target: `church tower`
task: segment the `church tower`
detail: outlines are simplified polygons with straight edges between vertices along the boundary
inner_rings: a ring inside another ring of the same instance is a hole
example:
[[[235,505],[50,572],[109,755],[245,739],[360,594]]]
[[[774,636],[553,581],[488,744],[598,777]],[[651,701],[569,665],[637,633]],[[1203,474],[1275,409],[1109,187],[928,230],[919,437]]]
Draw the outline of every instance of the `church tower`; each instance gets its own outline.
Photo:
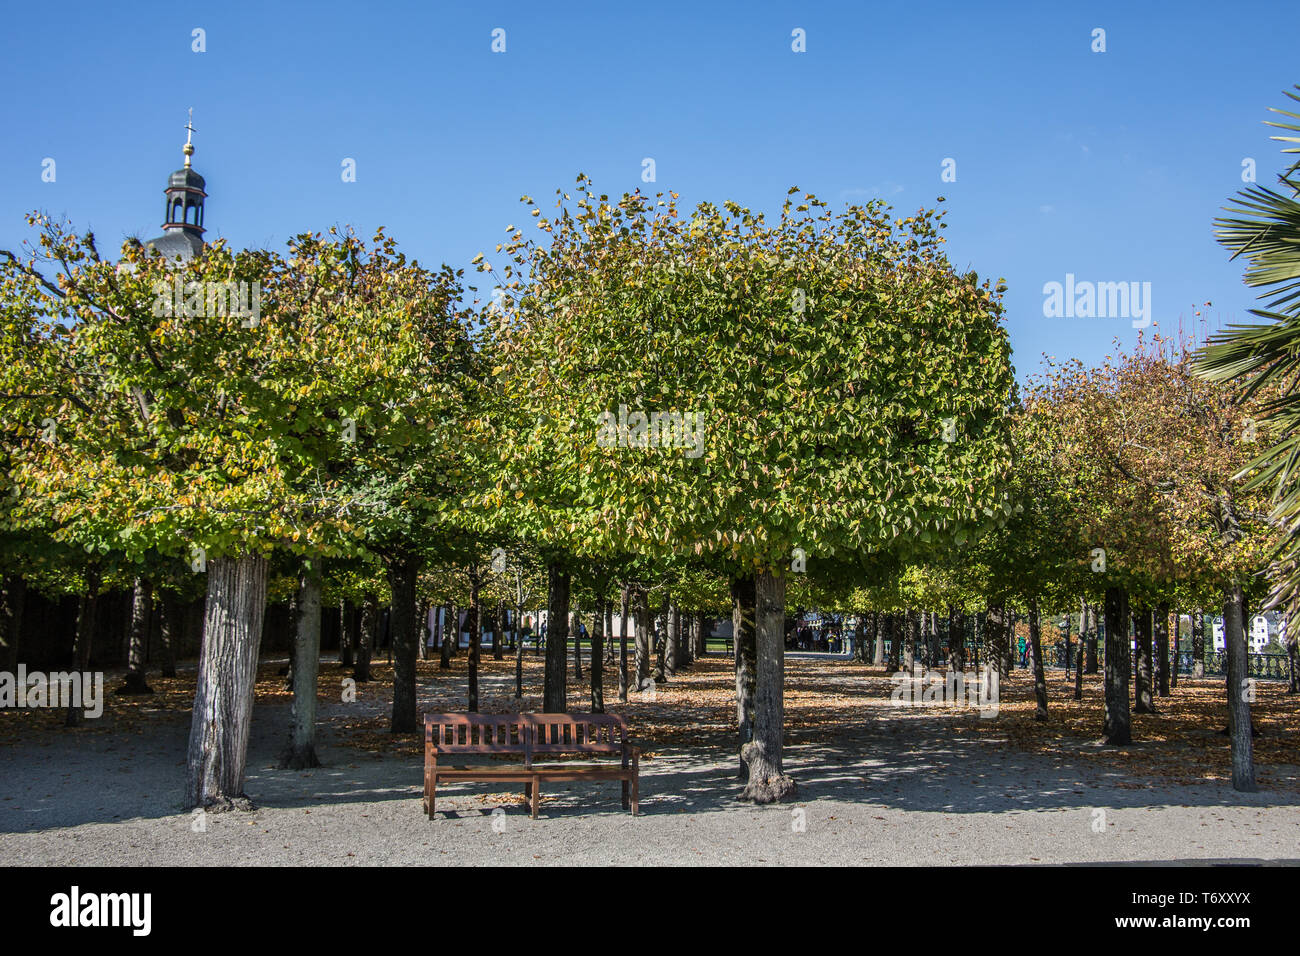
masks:
[[[148,248],[156,250],[167,258],[186,260],[203,251],[205,182],[204,178],[192,169],[191,160],[194,150],[192,143],[192,110],[187,127],[187,141],[183,148],[184,166],[170,175],[165,191],[166,207],[162,236],[150,240],[145,244]]]

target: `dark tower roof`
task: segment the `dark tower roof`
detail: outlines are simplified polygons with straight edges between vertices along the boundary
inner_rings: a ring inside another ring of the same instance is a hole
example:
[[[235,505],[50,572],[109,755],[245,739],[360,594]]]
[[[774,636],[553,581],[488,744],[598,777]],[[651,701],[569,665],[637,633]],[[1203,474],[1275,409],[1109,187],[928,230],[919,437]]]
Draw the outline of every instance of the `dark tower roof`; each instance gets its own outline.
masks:
[[[166,205],[163,235],[147,241],[145,246],[157,251],[168,259],[186,260],[200,253],[204,247],[204,200],[206,196],[204,178],[192,169],[191,160],[194,150],[191,140],[193,130],[192,121],[187,124],[187,141],[183,149],[185,157],[184,166],[171,174],[165,191]]]
[[[159,253],[168,260],[178,259],[187,260],[201,253],[205,247],[205,242],[201,237],[186,229],[168,229],[160,236],[146,241],[146,247]]]
[[[195,188],[202,191],[205,185],[204,178],[187,165],[181,169],[177,170],[170,175],[167,189],[182,188]]]

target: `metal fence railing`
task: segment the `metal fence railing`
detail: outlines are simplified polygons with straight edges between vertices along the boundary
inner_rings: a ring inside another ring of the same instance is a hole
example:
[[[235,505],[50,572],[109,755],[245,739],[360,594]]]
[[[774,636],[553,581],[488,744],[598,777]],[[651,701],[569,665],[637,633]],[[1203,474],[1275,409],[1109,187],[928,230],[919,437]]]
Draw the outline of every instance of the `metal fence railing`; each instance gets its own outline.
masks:
[[[1252,652],[1247,654],[1247,676],[1259,679],[1290,680],[1290,667],[1286,653],[1258,653]],[[1226,676],[1226,657],[1225,653],[1207,650],[1204,654],[1204,672],[1206,676]],[[1189,649],[1182,649],[1174,656],[1177,673],[1191,675],[1194,671],[1193,652]],[[1050,667],[1067,668],[1067,653],[1064,646],[1059,643],[1046,655]],[[1068,658],[1068,666],[1074,666],[1073,654],[1077,652],[1077,645]]]

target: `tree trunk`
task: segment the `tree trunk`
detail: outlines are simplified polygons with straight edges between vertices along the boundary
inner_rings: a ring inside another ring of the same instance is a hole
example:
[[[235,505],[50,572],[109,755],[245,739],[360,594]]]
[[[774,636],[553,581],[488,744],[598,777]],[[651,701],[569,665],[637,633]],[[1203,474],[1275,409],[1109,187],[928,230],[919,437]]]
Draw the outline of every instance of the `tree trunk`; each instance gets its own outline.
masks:
[[[153,690],[147,684],[145,672],[145,647],[152,620],[152,588],[150,582],[142,577],[136,577],[133,585],[131,618],[128,651],[128,668],[122,685],[117,689],[117,693],[124,695],[152,694]]]
[[[961,672],[965,670],[965,623],[964,614],[954,605],[950,607],[949,616],[948,644],[949,664],[949,669],[955,672]]]
[[[938,611],[927,611],[927,633],[926,637],[927,655],[926,666],[931,669],[935,668],[940,658],[939,623]]]
[[[478,684],[480,657],[481,631],[481,612],[479,594],[479,575],[476,567],[471,567],[469,574],[471,592],[466,624],[469,635],[469,642],[467,663],[468,685],[468,703],[467,710],[473,714],[479,711],[479,688]]]
[[[570,575],[562,570],[558,563],[552,562],[548,568],[548,626],[544,678],[543,711],[547,713],[567,713],[567,675],[566,658],[570,604]]]
[[[662,683],[666,681],[665,666],[665,660],[667,645],[667,597],[660,611],[655,617],[652,632],[653,649],[656,660],[652,679],[657,683]]]
[[[614,611],[614,602],[610,600],[604,600],[605,614],[604,627],[605,643],[605,665],[614,669],[617,662],[615,649],[616,645],[613,623]]]
[[[504,618],[505,614],[503,601],[497,601],[492,618],[493,650],[493,658],[497,661],[503,661],[504,641]]]
[[[1041,622],[1038,598],[1034,598],[1030,603],[1028,624],[1029,632],[1030,652],[1033,657],[1033,670],[1036,706],[1035,720],[1044,721],[1048,719],[1048,703],[1041,637]]]
[[[680,614],[676,605],[670,604],[666,615],[665,628],[665,647],[663,659],[663,669],[665,682],[676,675],[679,654],[680,632]]]
[[[1063,617],[1063,638],[1064,668],[1067,678],[1073,667],[1074,653],[1074,645],[1072,631],[1072,616],[1067,612]]]
[[[289,635],[288,664],[279,673],[285,675],[286,679],[284,685],[286,691],[292,692],[293,686],[293,680],[294,658],[296,650],[294,636],[297,632],[298,609],[297,605],[298,597],[298,589],[294,589],[289,598],[287,605],[288,615],[286,631]]]
[[[742,781],[748,780],[748,765],[743,756],[746,747],[753,739],[757,661],[756,630],[756,583],[753,575],[732,579],[731,585],[734,658],[738,736],[738,752],[741,756],[739,776]]]
[[[1085,637],[1088,625],[1088,605],[1086,601],[1081,599],[1081,608],[1079,640],[1075,661],[1074,690],[1074,700],[1083,701],[1083,678],[1085,663]]]
[[[1249,705],[1253,692],[1253,686],[1248,676],[1248,664],[1245,625],[1246,612],[1243,591],[1240,583],[1233,583],[1224,589],[1224,630],[1228,696],[1228,728],[1231,744],[1232,781],[1235,790],[1246,792],[1257,792],[1253,761],[1253,731]]]
[[[88,672],[92,644],[95,631],[99,598],[100,577],[97,569],[88,569],[86,573],[86,592],[80,599],[72,654],[74,670],[84,675]],[[65,725],[71,727],[81,726],[85,720],[85,706],[73,706],[70,702],[65,715]]]
[[[881,666],[885,664],[885,637],[888,627],[888,615],[883,616],[877,611],[872,611],[872,640],[873,644],[872,659],[873,666]]]
[[[1153,661],[1152,628],[1153,614],[1147,606],[1139,605],[1134,612],[1135,647],[1137,656],[1135,682],[1135,701],[1134,712],[1144,714],[1155,713],[1153,690]]]
[[[371,678],[371,660],[378,623],[378,611],[377,596],[373,594],[366,594],[363,601],[360,624],[360,631],[353,676],[357,683],[369,682]]]
[[[765,569],[758,574],[756,582],[756,686],[754,702],[753,739],[742,748],[742,758],[748,766],[747,782],[740,798],[760,804],[785,801],[795,795],[795,783],[783,770],[782,752],[784,723],[783,704],[785,599],[786,581],[782,573]]]
[[[620,648],[618,695],[620,701],[625,703],[628,699],[629,678],[628,669],[628,645],[630,622],[630,587],[624,586],[621,593]]]
[[[651,622],[646,589],[638,586],[634,592],[635,610],[635,638],[634,642],[636,690],[640,693],[650,687],[651,651]]]
[[[1096,606],[1084,602],[1084,607],[1089,617],[1088,634],[1086,644],[1086,651],[1085,674],[1096,674],[1099,669],[1098,641],[1099,637],[1098,610]]]
[[[901,669],[902,656],[900,635],[902,630],[899,619],[900,615],[896,612],[891,612],[886,615],[886,639],[889,644],[888,661],[887,670],[892,674],[898,673]]]
[[[0,595],[0,644],[3,648],[0,666],[9,674],[16,674],[19,657],[19,649],[27,589],[26,579],[19,575],[12,575],[3,580],[3,595]]]
[[[291,730],[289,746],[280,763],[281,768],[296,770],[320,766],[314,747],[316,726],[319,663],[320,659],[322,574],[318,558],[300,575],[297,605],[298,609],[294,639],[293,695],[291,709]]]
[[[428,622],[430,603],[427,598],[421,598],[417,601],[416,610],[416,661],[426,660],[429,635]]]
[[[1194,610],[1192,616],[1192,676],[1196,678],[1204,678],[1205,644],[1205,627],[1204,614],[1199,610]]]
[[[691,666],[696,640],[696,621],[690,611],[682,612],[678,609],[678,622],[679,640],[675,665],[676,670]]]
[[[182,628],[182,610],[174,593],[164,590],[159,592],[160,628],[160,639],[162,656],[161,677],[168,679],[177,677],[176,662],[176,652],[181,640]]]
[[[352,629],[353,607],[350,601],[343,599],[339,603],[340,667],[349,668],[354,666],[354,646],[352,640]]]
[[[446,613],[440,648],[440,657],[439,670],[446,670],[451,668],[451,656],[458,647],[460,628],[458,611],[454,603],[449,603],[446,607]]]
[[[904,619],[906,630],[906,636],[903,641],[903,670],[911,675],[915,675],[920,631],[919,615],[917,611],[908,609],[905,613]]]
[[[580,609],[572,612],[572,625],[569,630],[573,640],[574,680],[580,683],[583,677],[581,647],[581,635],[582,613]]]
[[[1286,642],[1286,648],[1288,663],[1288,670],[1289,680],[1287,693],[1292,694],[1300,692],[1300,667],[1297,660],[1300,650],[1300,636],[1289,632]]]
[[[268,567],[265,556],[246,555],[236,558],[218,558],[207,562],[207,596],[202,647],[187,756],[186,808],[239,806],[252,807],[243,793],[246,760],[265,607]]]
[[[1155,668],[1155,691],[1158,696],[1168,697],[1170,692],[1169,659],[1169,604],[1159,604],[1156,609],[1153,625]]]
[[[523,611],[523,606],[519,604],[516,608],[515,635],[515,699],[522,699],[522,678],[523,668],[522,664],[523,658],[524,643],[522,631]]]
[[[678,612],[678,640],[674,665],[675,671],[690,667],[695,640],[694,625],[693,617],[689,611],[682,612],[679,607]]]
[[[989,604],[986,613],[986,630],[988,641],[987,653],[993,666],[997,669],[1000,683],[1007,677],[1010,671],[1009,665],[1011,636],[1005,607],[1000,604]]]
[[[1179,612],[1175,609],[1171,614],[1171,627],[1169,639],[1171,645],[1169,657],[1170,661],[1168,669],[1169,677],[1169,686],[1172,690],[1177,688],[1180,662],[1180,650],[1181,642],[1180,638],[1181,624]]]
[[[603,681],[606,602],[603,598],[597,601],[591,636],[591,648],[589,665],[591,685],[591,708],[593,713],[605,713]]]
[[[419,561],[408,555],[399,555],[387,568],[392,601],[390,608],[391,651],[393,660],[393,697],[389,731],[395,734],[418,733],[416,663],[418,651],[417,642],[423,640],[423,627],[417,625],[417,588]]]
[[[1129,642],[1129,619],[1127,594],[1122,587],[1109,587],[1105,593],[1105,710],[1104,735],[1106,744],[1125,745],[1131,743],[1131,726],[1129,696],[1131,669],[1131,650]]]
[[[387,663],[391,666],[393,662],[394,645],[393,640],[393,608],[391,603],[380,617],[379,635],[387,652]],[[411,615],[412,627],[414,618],[414,600],[412,598]]]

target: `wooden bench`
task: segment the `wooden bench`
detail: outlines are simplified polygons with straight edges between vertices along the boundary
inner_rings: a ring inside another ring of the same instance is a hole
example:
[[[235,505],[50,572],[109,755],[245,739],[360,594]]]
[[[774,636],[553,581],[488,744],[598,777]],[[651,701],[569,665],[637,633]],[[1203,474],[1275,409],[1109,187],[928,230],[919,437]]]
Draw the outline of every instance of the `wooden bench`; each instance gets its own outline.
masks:
[[[639,808],[639,748],[630,742],[625,721],[621,716],[589,713],[488,715],[473,713],[425,715],[425,770],[423,808],[431,820],[434,816],[437,785],[440,780],[464,780],[523,783],[532,818],[537,819],[541,781],[622,780],[623,806],[637,816]],[[439,756],[455,758],[461,755],[491,756],[498,755],[522,756],[523,762],[489,766],[459,767],[439,766]],[[537,767],[533,758],[567,755],[601,755],[619,755],[621,765],[560,763]]]

